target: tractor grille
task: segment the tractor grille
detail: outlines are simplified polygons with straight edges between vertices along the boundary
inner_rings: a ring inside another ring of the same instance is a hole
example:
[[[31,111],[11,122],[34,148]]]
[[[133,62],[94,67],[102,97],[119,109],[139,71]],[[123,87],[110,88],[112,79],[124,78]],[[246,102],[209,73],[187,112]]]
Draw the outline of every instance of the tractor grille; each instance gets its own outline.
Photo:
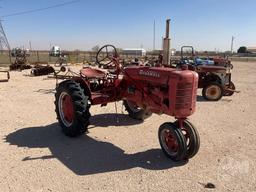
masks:
[[[176,100],[175,107],[176,111],[178,109],[190,108],[195,104],[196,96],[196,88],[194,92],[195,93],[192,93],[193,89],[193,83],[178,83],[177,85],[176,96]],[[197,87],[197,82],[195,82],[196,87]]]

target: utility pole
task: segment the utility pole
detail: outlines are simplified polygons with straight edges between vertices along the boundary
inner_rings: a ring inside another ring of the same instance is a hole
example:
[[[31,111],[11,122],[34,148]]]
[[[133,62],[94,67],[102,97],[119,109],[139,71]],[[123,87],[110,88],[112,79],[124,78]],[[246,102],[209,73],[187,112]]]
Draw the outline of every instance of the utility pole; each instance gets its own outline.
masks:
[[[8,51],[9,56],[9,60],[10,64],[12,62],[11,59],[11,49],[5,33],[2,25],[2,21],[0,17],[0,48],[1,54],[3,54],[3,50],[6,48]]]
[[[29,42],[29,48],[31,52],[32,50],[32,45],[30,40]]]
[[[9,52],[10,50],[10,46],[5,33],[2,25],[2,21],[0,18],[0,49],[1,51],[5,49],[6,48]]]
[[[236,37],[232,36],[231,43],[231,56],[233,53],[233,43],[235,38]]]
[[[153,32],[153,52],[155,49],[155,21],[154,19]]]

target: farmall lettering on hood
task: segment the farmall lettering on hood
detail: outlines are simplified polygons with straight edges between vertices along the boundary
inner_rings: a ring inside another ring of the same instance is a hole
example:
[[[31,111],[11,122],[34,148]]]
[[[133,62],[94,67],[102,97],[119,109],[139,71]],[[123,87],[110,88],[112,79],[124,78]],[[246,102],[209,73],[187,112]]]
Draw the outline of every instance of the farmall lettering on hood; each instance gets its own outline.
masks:
[[[139,75],[146,76],[154,77],[159,78],[160,78],[160,74],[154,71],[146,70],[139,70]]]

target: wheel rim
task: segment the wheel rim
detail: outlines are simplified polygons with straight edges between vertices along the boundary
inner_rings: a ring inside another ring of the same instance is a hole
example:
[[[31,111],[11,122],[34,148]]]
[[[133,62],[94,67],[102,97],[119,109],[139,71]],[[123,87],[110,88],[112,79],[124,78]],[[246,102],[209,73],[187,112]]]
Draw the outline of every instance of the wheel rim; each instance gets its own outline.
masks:
[[[171,156],[175,156],[177,154],[178,150],[178,143],[176,138],[174,134],[168,129],[164,129],[163,131],[162,129],[161,136],[161,140],[163,147],[167,153]]]
[[[183,127],[180,129],[182,130],[182,134],[184,135],[186,142],[187,148],[188,150],[191,146],[191,140],[190,139],[191,135],[189,134],[189,130],[187,128]]]
[[[142,109],[138,107],[135,102],[131,101],[127,101],[127,104],[131,110],[135,113],[140,111]]]
[[[71,96],[67,93],[66,92],[62,92],[59,98],[59,111],[60,117],[64,125],[68,127],[73,123],[74,113],[74,109],[72,100]]]
[[[218,99],[219,95],[220,97],[221,92],[221,88],[219,86],[215,85],[211,85],[207,88],[206,93],[207,98],[212,99]]]

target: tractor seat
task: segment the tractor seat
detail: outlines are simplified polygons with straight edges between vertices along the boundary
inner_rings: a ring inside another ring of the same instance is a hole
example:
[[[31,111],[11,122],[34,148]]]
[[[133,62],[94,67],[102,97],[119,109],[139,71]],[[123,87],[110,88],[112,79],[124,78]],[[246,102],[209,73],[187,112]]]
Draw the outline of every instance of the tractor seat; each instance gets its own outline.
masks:
[[[102,78],[106,77],[106,73],[105,72],[100,70],[87,67],[88,68],[84,68],[80,70],[80,74],[83,76],[87,77],[88,78]]]

